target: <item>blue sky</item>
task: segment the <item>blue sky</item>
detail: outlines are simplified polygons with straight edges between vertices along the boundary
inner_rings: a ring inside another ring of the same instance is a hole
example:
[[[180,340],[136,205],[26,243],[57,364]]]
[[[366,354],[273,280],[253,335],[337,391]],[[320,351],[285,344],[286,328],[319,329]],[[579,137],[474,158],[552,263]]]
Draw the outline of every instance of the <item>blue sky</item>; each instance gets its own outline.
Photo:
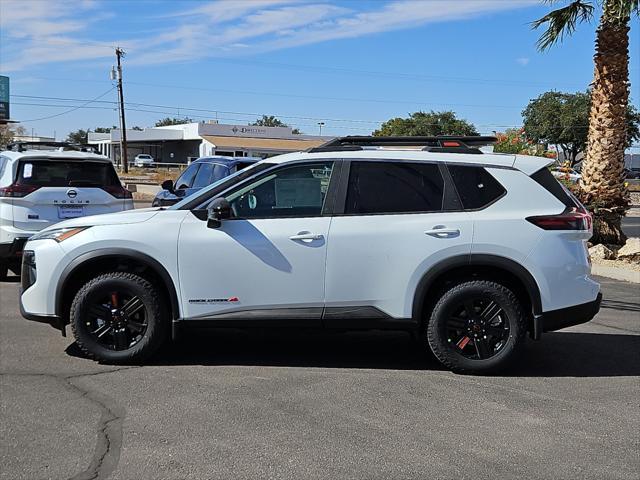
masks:
[[[150,126],[160,117],[185,115],[198,120],[218,118],[223,123],[248,123],[261,114],[273,114],[306,133],[317,134],[319,121],[324,121],[323,134],[368,134],[384,120],[418,110],[451,110],[475,124],[483,134],[521,124],[520,113],[529,100],[550,89],[573,92],[586,89],[592,77],[595,24],[581,25],[575,35],[546,53],[538,53],[534,45],[539,32],[531,31],[529,23],[551,9],[538,1],[482,0],[435,1],[426,0],[352,1],[306,0],[166,1],[0,1],[0,73],[11,77],[12,117],[22,121],[26,130],[62,138],[72,129],[117,125],[116,95],[108,74],[115,60],[112,47],[119,45],[128,53],[124,60],[125,98],[128,125]],[[639,21],[634,19],[631,32],[631,76],[632,100],[637,106],[640,95]],[[86,108],[43,119],[86,104]]]

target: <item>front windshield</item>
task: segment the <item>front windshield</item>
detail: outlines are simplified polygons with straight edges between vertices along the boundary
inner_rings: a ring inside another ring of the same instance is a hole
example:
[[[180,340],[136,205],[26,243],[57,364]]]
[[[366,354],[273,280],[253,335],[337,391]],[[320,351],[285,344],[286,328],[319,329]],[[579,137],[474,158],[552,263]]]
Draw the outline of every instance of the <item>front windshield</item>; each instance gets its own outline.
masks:
[[[216,194],[216,190],[221,191],[225,190],[237,182],[245,179],[268,168],[271,168],[275,164],[260,162],[249,166],[230,175],[221,178],[204,188],[186,197],[179,202],[167,208],[172,210],[191,209],[196,205],[206,201]]]

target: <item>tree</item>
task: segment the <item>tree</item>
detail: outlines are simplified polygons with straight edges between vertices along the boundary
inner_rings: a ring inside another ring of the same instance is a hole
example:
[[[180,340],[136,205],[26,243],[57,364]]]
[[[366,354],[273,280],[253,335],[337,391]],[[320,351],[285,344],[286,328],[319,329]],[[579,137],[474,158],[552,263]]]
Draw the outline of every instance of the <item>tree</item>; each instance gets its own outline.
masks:
[[[9,144],[13,141],[15,136],[22,136],[26,134],[26,130],[21,126],[9,124],[2,124],[0,127],[0,147],[4,147]]]
[[[160,127],[164,126],[177,125],[185,124],[194,122],[193,121],[193,119],[187,117],[183,118],[184,119],[166,117],[166,118],[160,120],[155,123],[155,127]]]
[[[79,144],[87,144],[88,140],[88,136],[89,130],[78,129],[80,130],[70,132],[67,137],[66,141],[70,143]]]
[[[394,118],[383,123],[380,129],[373,132],[373,136],[427,136],[450,135],[479,135],[474,125],[462,119],[458,119],[454,112],[450,111],[434,112],[436,111],[425,112],[419,111],[410,114],[408,118]]]
[[[577,161],[577,156],[586,150],[591,96],[590,91],[573,93],[566,93],[550,91],[544,93],[530,102],[522,113],[524,128],[527,139],[537,143],[557,145],[563,153],[566,160],[573,166]],[[640,116],[633,106],[629,105],[627,109],[626,120],[627,135],[625,146],[629,146],[640,137]]]
[[[289,125],[283,122],[276,117],[272,115],[264,115],[258,119],[254,122],[249,124],[251,126],[277,127],[289,127]],[[293,128],[292,131],[293,134],[301,134],[300,130],[296,128]]]
[[[629,192],[624,180],[624,153],[628,140],[626,129],[629,93],[629,28],[631,14],[640,15],[640,0],[599,0],[602,10],[596,35],[594,62],[595,66],[592,85],[585,160],[583,164],[579,195],[584,204],[589,208],[594,217],[594,230],[593,243],[623,244],[626,238],[621,228],[621,221],[629,206]],[[554,10],[532,23],[532,28],[547,27],[537,43],[539,50],[544,51],[574,32],[578,23],[589,22],[593,17],[595,8],[592,2],[584,0],[574,0],[564,7]]]

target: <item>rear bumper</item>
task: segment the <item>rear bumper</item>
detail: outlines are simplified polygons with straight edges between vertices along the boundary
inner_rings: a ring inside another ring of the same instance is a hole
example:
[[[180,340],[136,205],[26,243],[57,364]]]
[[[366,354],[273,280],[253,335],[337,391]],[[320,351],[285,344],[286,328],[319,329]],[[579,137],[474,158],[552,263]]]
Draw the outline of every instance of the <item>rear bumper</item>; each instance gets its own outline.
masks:
[[[568,327],[585,323],[591,320],[599,311],[602,298],[602,293],[598,293],[597,298],[593,301],[561,309],[545,312],[534,318],[534,328],[536,332],[547,332],[559,330]]]

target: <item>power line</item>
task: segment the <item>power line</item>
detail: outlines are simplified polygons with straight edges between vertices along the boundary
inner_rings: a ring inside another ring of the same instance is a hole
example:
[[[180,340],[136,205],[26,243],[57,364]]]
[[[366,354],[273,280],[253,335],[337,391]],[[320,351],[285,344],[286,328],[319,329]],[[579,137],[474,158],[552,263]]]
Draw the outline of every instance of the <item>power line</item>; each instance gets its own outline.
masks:
[[[25,123],[28,122],[33,122],[37,121],[44,120],[60,116],[70,113],[84,107],[89,104],[98,100],[106,95],[115,89],[116,87],[114,86],[102,94],[88,101],[82,105],[70,109],[70,110],[49,116],[33,119],[25,120],[21,121]]]

